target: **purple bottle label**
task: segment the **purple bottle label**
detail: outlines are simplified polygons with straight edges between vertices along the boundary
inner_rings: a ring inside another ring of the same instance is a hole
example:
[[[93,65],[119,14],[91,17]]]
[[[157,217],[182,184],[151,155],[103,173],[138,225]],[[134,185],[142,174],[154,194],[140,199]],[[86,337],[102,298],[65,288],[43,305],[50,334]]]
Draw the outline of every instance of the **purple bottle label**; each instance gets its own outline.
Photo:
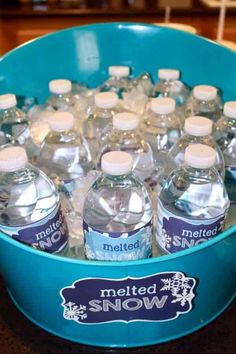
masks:
[[[88,325],[110,322],[119,322],[128,323],[134,321],[168,321],[173,320],[182,315],[191,311],[193,306],[194,293],[196,282],[195,278],[185,276],[182,272],[175,271],[167,272],[169,271],[139,278],[128,277],[120,279],[94,278],[84,278],[76,281],[72,284],[61,289],[60,294],[62,298],[63,316],[65,320],[74,321],[79,324]]]
[[[83,223],[83,227],[85,239],[85,253],[88,259],[99,260],[108,260],[112,261],[131,260],[147,258],[151,257],[152,237],[152,219],[147,224],[142,227],[131,232],[123,233],[120,232],[116,233],[115,232],[109,233],[99,231],[91,227],[84,221]]]
[[[222,232],[223,227],[225,218],[225,215],[220,215],[215,218],[207,219],[191,219],[177,216],[166,209],[163,205],[160,200],[158,202],[156,239],[157,243],[162,250],[166,253],[172,253],[180,251],[200,244],[201,243],[211,239],[218,234]]]
[[[10,227],[8,226],[0,225],[0,231],[17,240],[21,242],[29,245],[33,247],[49,253],[58,253],[62,251],[66,246],[68,242],[68,230],[67,225],[61,210],[60,205],[58,205],[51,214],[41,220],[27,225],[15,226]]]

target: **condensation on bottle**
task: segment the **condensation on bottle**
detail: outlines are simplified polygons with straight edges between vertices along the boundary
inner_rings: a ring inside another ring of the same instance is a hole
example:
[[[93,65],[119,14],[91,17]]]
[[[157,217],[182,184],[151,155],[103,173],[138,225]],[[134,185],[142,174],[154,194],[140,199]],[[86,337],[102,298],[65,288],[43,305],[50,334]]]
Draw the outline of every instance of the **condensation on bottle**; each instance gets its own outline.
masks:
[[[215,167],[216,152],[212,147],[201,144],[190,144],[185,151],[185,164],[173,171],[169,176],[159,195],[157,207],[156,228],[156,240],[159,247],[163,253],[172,253],[186,249],[200,244],[213,238],[224,230],[224,224],[229,206],[229,201],[227,192],[222,179]]]
[[[231,203],[236,203],[236,101],[229,101],[224,104],[224,113],[220,120],[216,123],[215,128],[215,138],[222,151],[224,157],[225,163],[225,183],[229,196]]]
[[[83,214],[83,224],[85,243],[85,254],[88,259],[113,261],[132,260],[147,258],[151,256],[152,240],[152,207],[150,198],[144,184],[132,174],[133,162],[132,156],[126,152],[120,151],[113,151],[103,155],[102,160],[102,172],[96,180],[89,191],[85,200]]]
[[[101,168],[101,159],[104,154],[111,151],[123,151],[127,152],[131,154],[133,158],[133,171],[134,175],[144,180],[148,178],[151,174],[154,167],[154,162],[152,150],[150,146],[143,138],[139,128],[140,119],[136,114],[128,112],[122,112],[114,115],[113,120],[113,128],[110,134],[106,138],[99,152],[97,162],[97,168]]]
[[[68,238],[68,232],[67,225],[61,210],[59,195],[52,181],[39,169],[28,163],[28,159],[25,150],[21,147],[9,147],[0,151],[0,230],[7,236],[11,237],[23,243],[46,252],[59,254],[63,254],[67,248]]]
[[[205,117],[197,116],[186,118],[184,128],[185,133],[179,139],[172,147],[169,152],[169,157],[171,162],[169,166],[168,174],[173,170],[184,163],[184,159],[185,149],[191,144],[204,144],[210,146],[215,149],[216,153],[216,159],[215,166],[224,180],[225,170],[224,158],[222,152],[219,146],[216,142],[212,135],[212,130],[213,124],[212,120]]]
[[[222,114],[222,105],[221,98],[218,92],[216,87],[208,85],[196,85],[193,89],[186,103],[185,108],[185,117],[196,116],[202,116],[211,119],[214,123],[218,121]]]

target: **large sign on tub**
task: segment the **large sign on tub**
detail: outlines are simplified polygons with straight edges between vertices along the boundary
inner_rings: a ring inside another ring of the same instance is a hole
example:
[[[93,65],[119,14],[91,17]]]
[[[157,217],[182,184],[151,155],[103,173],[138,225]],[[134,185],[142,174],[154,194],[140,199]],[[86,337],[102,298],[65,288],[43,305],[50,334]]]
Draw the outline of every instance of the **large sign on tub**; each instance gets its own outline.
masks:
[[[122,322],[141,321],[167,321],[172,320],[183,314],[190,312],[192,308],[192,303],[195,296],[193,291],[196,284],[196,279],[185,276],[182,272],[165,272],[146,277],[138,278],[133,278],[129,277],[117,280],[104,278],[86,278],[78,280],[71,285],[61,289],[60,294],[63,300],[62,305],[64,309],[63,316],[66,320],[71,320],[81,324],[93,324],[118,321]]]

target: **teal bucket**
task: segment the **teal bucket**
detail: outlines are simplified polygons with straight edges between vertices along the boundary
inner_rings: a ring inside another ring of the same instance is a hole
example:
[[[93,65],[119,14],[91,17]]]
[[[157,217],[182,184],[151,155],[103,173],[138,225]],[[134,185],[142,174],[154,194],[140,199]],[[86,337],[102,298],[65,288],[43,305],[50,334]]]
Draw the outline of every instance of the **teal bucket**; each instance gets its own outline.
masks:
[[[0,269],[10,295],[17,307],[34,323],[55,335],[77,342],[92,345],[108,347],[135,347],[165,342],[188,334],[204,326],[220,315],[235,297],[236,291],[236,225],[207,242],[175,254],[140,261],[118,262],[97,262],[64,258],[47,254],[24,245],[2,234],[0,236]],[[134,76],[146,70],[156,77],[157,68],[164,67],[177,68],[181,70],[183,80],[191,86],[197,84],[210,84],[222,88],[224,100],[236,100],[236,54],[231,51],[203,38],[176,30],[150,25],[126,23],[113,23],[85,26],[62,31],[37,39],[18,48],[3,57],[0,62],[0,93],[13,92],[18,95],[35,96],[42,102],[47,96],[48,81],[57,78],[66,78],[96,86],[107,78],[107,66],[121,64],[131,66]]]

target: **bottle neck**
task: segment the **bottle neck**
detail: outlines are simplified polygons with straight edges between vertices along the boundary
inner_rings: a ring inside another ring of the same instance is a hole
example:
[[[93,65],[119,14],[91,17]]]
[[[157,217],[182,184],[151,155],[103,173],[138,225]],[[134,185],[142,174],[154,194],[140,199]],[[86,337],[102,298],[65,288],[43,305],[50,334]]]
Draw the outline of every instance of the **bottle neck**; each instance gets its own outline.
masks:
[[[185,165],[184,163],[183,167],[187,173],[197,177],[203,176],[208,177],[212,175],[213,174],[219,174],[214,166],[214,165],[207,168],[195,167],[188,165],[185,161]]]
[[[216,105],[216,99],[207,100],[201,99],[199,99],[195,97],[195,101],[196,100],[198,104],[207,106],[207,105],[209,106]]]
[[[232,125],[233,123],[236,124],[236,117],[230,117],[225,115],[225,117]]]
[[[17,107],[15,106],[13,106],[8,108],[2,109],[0,109],[0,113],[1,115],[5,115],[12,114],[10,113],[16,111]]]
[[[186,132],[185,135],[193,139],[198,140],[202,140],[200,141],[204,140],[212,138],[210,137],[212,136],[208,134],[204,135],[195,135],[194,133],[190,133]]]
[[[96,107],[95,116],[99,118],[105,118],[103,119],[114,117],[112,116],[116,113],[114,111],[115,107],[109,108],[104,108]]]
[[[114,182],[121,182],[127,179],[129,179],[129,178],[131,175],[131,171],[125,174],[119,175],[112,175],[105,172],[103,172],[103,175],[108,179]]]

